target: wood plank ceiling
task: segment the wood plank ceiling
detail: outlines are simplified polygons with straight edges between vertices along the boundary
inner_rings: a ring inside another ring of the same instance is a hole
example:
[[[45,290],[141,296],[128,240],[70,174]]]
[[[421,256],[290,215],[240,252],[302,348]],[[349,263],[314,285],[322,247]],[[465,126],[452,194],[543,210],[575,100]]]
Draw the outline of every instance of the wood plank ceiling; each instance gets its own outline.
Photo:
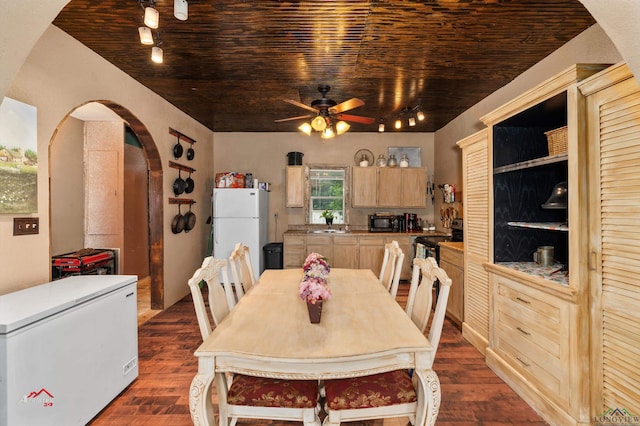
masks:
[[[464,111],[507,83],[593,24],[594,20],[578,0],[504,0],[360,1],[190,0],[188,21],[180,21],[173,17],[173,0],[157,0],[156,7],[160,13],[159,37],[164,51],[164,64],[151,63],[151,47],[141,45],[137,28],[142,25],[143,9],[137,0],[72,0],[55,19],[54,24],[150,89],[213,131],[224,132],[295,132],[301,120],[275,123],[276,119],[305,115],[309,112],[282,100],[288,98],[308,105],[320,96],[318,84],[331,85],[328,97],[339,103],[353,97],[361,98],[366,104],[347,113],[385,120],[390,131],[390,122],[404,108],[421,104],[426,114],[426,121],[402,131],[430,132],[438,130]],[[351,131],[376,132],[377,124],[352,123]]]

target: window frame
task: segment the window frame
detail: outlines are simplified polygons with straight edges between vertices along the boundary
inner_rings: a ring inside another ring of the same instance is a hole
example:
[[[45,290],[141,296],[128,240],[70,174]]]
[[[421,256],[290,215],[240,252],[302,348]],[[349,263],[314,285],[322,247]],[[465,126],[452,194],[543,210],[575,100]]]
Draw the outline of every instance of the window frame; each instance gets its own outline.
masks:
[[[313,223],[311,219],[311,201],[312,197],[311,184],[313,171],[320,170],[338,170],[344,172],[343,201],[343,211],[342,222],[334,221],[334,225],[344,225],[349,223],[349,219],[350,201],[349,194],[351,182],[351,177],[350,168],[347,166],[334,165],[318,164],[311,164],[306,166],[308,167],[308,178],[305,187],[305,224],[310,225],[324,225],[325,221]]]

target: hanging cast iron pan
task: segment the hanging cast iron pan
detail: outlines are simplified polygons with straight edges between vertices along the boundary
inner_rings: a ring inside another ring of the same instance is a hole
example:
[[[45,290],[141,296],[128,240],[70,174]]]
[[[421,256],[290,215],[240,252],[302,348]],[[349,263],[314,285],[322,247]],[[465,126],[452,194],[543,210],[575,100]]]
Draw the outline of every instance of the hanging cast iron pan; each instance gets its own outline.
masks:
[[[183,152],[183,148],[181,144],[180,143],[180,136],[178,136],[178,139],[177,144],[174,145],[173,150],[173,154],[176,159],[178,159],[182,156]]]
[[[180,205],[178,205],[178,213],[174,218],[172,222],[171,229],[174,234],[178,234],[182,232],[185,228],[186,221],[185,220],[185,216],[183,216],[180,212]]]
[[[186,156],[187,160],[191,161],[192,160],[193,160],[195,156],[195,152],[193,148],[193,145],[191,144],[187,151]]]
[[[188,177],[185,181],[185,187],[184,192],[189,194],[189,193],[193,192],[194,188],[194,181],[191,177],[191,172],[189,172],[189,176]]]
[[[174,181],[173,186],[173,190],[176,197],[178,196],[184,192],[186,188],[186,182],[185,180],[181,178],[181,170],[179,170],[179,174],[178,178]]]
[[[191,210],[191,205],[189,206],[189,210],[184,216],[185,220],[184,231],[188,232],[193,229],[196,223],[196,215]]]

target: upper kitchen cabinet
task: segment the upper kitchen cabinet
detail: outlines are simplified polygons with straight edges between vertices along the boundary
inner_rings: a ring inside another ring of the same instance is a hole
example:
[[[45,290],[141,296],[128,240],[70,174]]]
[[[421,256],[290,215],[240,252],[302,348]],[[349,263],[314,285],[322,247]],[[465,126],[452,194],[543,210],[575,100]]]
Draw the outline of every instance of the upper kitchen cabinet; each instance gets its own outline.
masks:
[[[287,166],[285,179],[286,183],[286,207],[304,207],[305,197],[305,185],[307,177],[307,168],[304,166]]]
[[[426,192],[427,172],[426,168],[416,167],[403,168],[395,167],[352,167],[352,207],[422,208],[426,208]]]
[[[488,127],[489,185],[489,261],[484,264],[489,276],[490,301],[489,346],[486,351],[487,364],[524,399],[551,424],[562,425],[590,424],[589,367],[589,319],[588,244],[589,238],[587,189],[588,165],[586,100],[578,88],[578,82],[604,69],[604,65],[576,65],[528,91],[482,118]],[[552,264],[533,260],[539,246],[549,246],[553,249]],[[561,136],[560,140],[550,139],[548,135]],[[465,218],[467,229],[470,218]]]

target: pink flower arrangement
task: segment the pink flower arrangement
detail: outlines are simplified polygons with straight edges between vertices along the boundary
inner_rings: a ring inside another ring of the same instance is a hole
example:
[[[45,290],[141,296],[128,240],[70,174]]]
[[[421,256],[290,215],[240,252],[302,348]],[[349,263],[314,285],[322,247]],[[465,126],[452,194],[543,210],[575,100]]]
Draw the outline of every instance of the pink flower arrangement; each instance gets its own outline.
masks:
[[[314,304],[322,300],[327,300],[332,296],[327,284],[327,278],[330,268],[325,257],[317,253],[311,253],[305,260],[303,265],[304,275],[299,287],[299,294],[302,300]]]

